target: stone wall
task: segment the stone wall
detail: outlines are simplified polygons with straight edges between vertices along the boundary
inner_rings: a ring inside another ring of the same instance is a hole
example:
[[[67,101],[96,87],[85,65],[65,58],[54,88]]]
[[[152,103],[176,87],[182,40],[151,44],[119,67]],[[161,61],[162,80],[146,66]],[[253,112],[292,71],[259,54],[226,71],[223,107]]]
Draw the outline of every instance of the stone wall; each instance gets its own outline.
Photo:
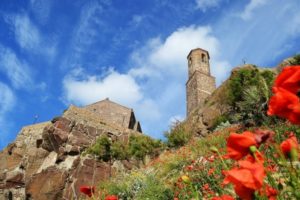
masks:
[[[0,200],[13,199],[22,200],[26,199],[31,200],[81,199],[83,197],[78,190],[81,185],[95,185],[100,181],[108,178],[118,169],[114,169],[114,160],[111,164],[96,159],[93,157],[81,155],[85,149],[95,142],[98,137],[102,135],[106,135],[110,138],[112,142],[117,141],[128,142],[130,135],[135,134],[142,134],[133,130],[103,123],[99,116],[84,109],[72,106],[64,113],[64,117],[56,117],[50,122],[43,123],[25,127],[22,129],[14,143],[10,144],[7,148],[0,152]],[[126,160],[117,162],[124,163],[123,168],[127,170],[135,167]]]
[[[117,124],[115,125],[121,126],[125,128],[132,128],[134,127],[129,125],[131,124],[135,125],[135,118],[132,109],[130,109],[121,105],[115,103],[107,99],[102,101],[89,105],[83,108],[100,115],[102,119],[103,120],[112,124]]]
[[[189,116],[193,110],[203,105],[207,97],[210,96],[215,89],[216,88],[215,83],[215,78],[210,75],[209,55],[208,51],[198,48],[191,51],[187,57],[188,61],[188,66],[189,78],[186,84],[186,88],[187,110],[187,116]]]
[[[186,84],[187,106],[187,113],[188,115],[195,109],[204,103],[207,97],[210,96],[215,89],[215,78],[211,76],[205,74],[199,71],[196,71]]]

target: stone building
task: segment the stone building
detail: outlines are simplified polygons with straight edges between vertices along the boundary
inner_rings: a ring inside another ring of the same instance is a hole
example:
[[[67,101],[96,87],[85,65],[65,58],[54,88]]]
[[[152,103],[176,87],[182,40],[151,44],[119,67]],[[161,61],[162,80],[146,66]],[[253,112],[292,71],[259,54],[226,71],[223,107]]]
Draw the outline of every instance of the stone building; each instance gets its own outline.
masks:
[[[98,114],[101,119],[105,122],[126,128],[134,130],[140,132],[142,132],[141,126],[139,122],[139,121],[136,120],[135,115],[132,109],[126,107],[111,101],[107,98],[103,100],[86,106],[82,109],[85,109],[96,114]]]
[[[205,50],[200,48],[195,49],[191,50],[187,57],[188,63],[188,80],[186,84],[187,111],[187,117],[191,114],[194,109],[198,107],[204,103],[206,98],[211,95],[212,92],[216,89],[215,82],[215,77],[211,76],[210,69],[209,58],[209,52]]]

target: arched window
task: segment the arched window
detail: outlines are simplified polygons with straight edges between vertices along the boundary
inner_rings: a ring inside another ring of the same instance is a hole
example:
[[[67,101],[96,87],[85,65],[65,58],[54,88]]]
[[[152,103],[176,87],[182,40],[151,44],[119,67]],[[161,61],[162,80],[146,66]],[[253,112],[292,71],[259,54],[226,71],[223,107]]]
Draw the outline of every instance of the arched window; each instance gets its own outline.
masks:
[[[191,56],[189,59],[189,67],[191,65],[192,61]]]
[[[8,200],[13,200],[13,195],[11,191],[9,191],[8,196]]]
[[[201,54],[201,60],[202,62],[206,62],[206,58],[205,54]]]

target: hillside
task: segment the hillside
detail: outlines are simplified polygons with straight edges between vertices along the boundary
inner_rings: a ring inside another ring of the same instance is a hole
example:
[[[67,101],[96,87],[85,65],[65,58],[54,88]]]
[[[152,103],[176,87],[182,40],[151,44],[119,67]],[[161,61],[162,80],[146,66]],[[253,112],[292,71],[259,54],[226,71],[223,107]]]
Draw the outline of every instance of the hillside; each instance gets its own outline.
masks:
[[[196,108],[186,121],[176,123],[170,130],[166,132],[167,142],[154,140],[136,131],[105,121],[94,113],[72,105],[60,116],[48,122],[23,127],[16,140],[0,153],[0,199],[36,199],[40,200],[71,199],[81,199],[87,196],[80,191],[81,186],[95,187],[92,199],[104,199],[109,195],[116,195],[120,199],[154,200],[169,199],[211,199],[215,196],[226,194],[237,197],[231,185],[223,188],[224,171],[235,165],[234,161],[222,158],[226,153],[226,139],[232,131],[240,133],[249,130],[259,135],[272,135],[273,144],[279,144],[287,137],[283,134],[292,130],[299,140],[300,128],[279,118],[267,116],[268,102],[272,94],[271,89],[274,79],[285,65],[295,65],[300,63],[299,56],[287,59],[275,69],[261,68],[249,64],[235,68],[232,72],[230,78],[214,91],[201,107]],[[268,149],[270,142],[260,146],[268,161],[266,165],[277,165],[276,158],[274,157],[275,147]],[[277,191],[281,190],[282,185],[277,184],[276,180],[288,185],[287,178],[281,175],[287,172],[283,169],[277,177],[268,177],[268,183]],[[288,193],[286,197],[295,196],[294,190]],[[298,187],[300,183],[297,182],[293,189]]]
[[[239,199],[232,186],[224,184],[224,171],[236,166],[235,160],[225,159],[227,140],[230,133],[242,133],[249,131],[263,140],[259,149],[265,160],[266,172],[265,187],[251,197],[242,197],[242,199],[298,199],[299,181],[292,186],[288,186],[294,181],[293,176],[298,177],[292,170],[299,170],[299,166],[291,169],[284,163],[288,162],[278,148],[279,144],[290,136],[287,136],[292,132],[299,140],[300,134],[300,129],[298,125],[294,125],[280,118],[267,116],[268,102],[272,94],[271,89],[274,79],[282,69],[284,65],[295,65],[300,63],[299,56],[287,59],[276,68],[271,69],[265,68],[259,68],[253,65],[246,65],[235,68],[232,72],[231,77],[220,86],[207,100],[204,106],[199,108],[185,121],[176,123],[167,134],[167,146],[158,157],[150,161],[142,168],[130,171],[130,173],[120,173],[108,181],[100,183],[96,187],[93,199],[118,199],[132,199],[141,200],[148,199],[155,200],[161,199],[188,200],[192,199],[196,200],[203,199],[226,200]]]

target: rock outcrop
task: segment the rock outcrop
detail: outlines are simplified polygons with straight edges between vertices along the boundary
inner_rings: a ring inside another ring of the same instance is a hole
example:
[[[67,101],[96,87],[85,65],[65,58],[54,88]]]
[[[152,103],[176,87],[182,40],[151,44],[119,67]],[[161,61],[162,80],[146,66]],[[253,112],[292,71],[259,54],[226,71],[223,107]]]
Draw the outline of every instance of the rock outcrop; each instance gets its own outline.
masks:
[[[3,150],[0,154],[0,199],[23,199],[51,200],[62,199],[80,199],[79,187],[82,185],[94,185],[100,181],[108,178],[117,171],[131,169],[135,165],[127,161],[117,161],[110,163],[100,161],[92,157],[82,155],[85,149],[95,142],[100,135],[106,135],[113,141],[119,140],[126,142],[130,135],[136,135],[141,133],[124,127],[110,124],[103,122],[98,115],[85,109],[79,108],[74,106],[70,106],[61,117],[56,117],[52,121],[23,127],[15,141]]]

